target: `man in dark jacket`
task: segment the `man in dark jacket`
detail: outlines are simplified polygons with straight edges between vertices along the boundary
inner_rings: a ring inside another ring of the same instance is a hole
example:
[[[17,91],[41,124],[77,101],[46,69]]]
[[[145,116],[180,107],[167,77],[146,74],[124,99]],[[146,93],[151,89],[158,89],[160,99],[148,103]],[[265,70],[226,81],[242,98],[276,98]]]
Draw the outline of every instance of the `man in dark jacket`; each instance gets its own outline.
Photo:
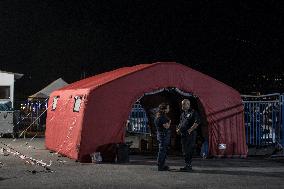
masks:
[[[170,127],[171,121],[168,117],[167,114],[169,111],[169,106],[167,103],[163,103],[159,105],[159,110],[154,121],[157,129],[157,140],[159,144],[159,149],[157,161],[158,165],[158,171],[165,171],[169,170],[169,167],[165,165],[165,161],[167,156],[167,149],[170,143],[170,131],[169,127]]]
[[[190,105],[190,101],[188,99],[184,99],[182,102],[182,108],[183,112],[180,117],[180,122],[177,128],[177,133],[181,135],[181,142],[182,146],[183,154],[185,157],[185,167],[184,167],[179,170],[186,171],[191,171],[192,169],[192,158],[196,140],[197,133],[196,129],[200,123],[200,118],[196,110],[192,109]]]

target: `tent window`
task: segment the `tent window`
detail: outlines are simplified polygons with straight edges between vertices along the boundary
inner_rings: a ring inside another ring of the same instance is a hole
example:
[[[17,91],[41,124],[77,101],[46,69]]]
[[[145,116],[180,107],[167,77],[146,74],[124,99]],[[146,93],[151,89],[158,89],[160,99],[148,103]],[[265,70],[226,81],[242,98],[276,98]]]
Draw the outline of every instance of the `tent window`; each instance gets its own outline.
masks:
[[[82,99],[82,96],[77,96],[73,99],[75,99],[74,108],[73,107],[73,112],[79,112]]]
[[[53,112],[55,110],[57,106],[58,100],[58,99],[61,97],[57,96],[53,98],[52,109]]]
[[[10,99],[10,86],[0,86],[0,99]]]

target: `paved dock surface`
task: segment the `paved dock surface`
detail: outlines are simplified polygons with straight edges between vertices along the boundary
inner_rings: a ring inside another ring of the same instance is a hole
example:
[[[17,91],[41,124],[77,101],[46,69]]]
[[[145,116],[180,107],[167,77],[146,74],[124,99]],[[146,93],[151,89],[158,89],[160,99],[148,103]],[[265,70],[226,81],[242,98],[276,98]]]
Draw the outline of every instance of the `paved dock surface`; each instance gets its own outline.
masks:
[[[157,172],[155,157],[151,156],[130,156],[130,163],[126,164],[88,164],[80,163],[65,157],[61,157],[59,154],[51,153],[44,148],[44,138],[28,139],[17,139],[17,140],[1,138],[0,142],[8,144],[23,154],[29,156],[47,163],[52,162],[49,171],[40,166],[32,165],[13,155],[9,155],[5,152],[0,152],[0,188],[84,188],[113,188],[132,189],[139,188],[143,189],[150,188],[190,188],[213,189],[229,188],[232,189],[270,189],[268,188],[280,189],[284,188],[284,158],[266,158],[228,159],[207,159],[195,158],[193,162],[193,167],[194,171],[190,173],[175,171],[184,165],[182,157],[169,157],[167,161],[173,171]],[[0,144],[0,148],[4,146]]]

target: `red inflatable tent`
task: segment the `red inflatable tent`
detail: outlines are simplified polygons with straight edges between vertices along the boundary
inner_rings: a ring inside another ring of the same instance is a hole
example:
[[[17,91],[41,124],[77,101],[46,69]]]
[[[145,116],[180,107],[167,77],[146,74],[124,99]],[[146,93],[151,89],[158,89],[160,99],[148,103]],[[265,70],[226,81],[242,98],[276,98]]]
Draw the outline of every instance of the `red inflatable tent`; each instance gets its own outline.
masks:
[[[245,138],[243,107],[240,95],[237,91],[221,82],[181,64],[170,62],[161,62],[163,63],[144,64],[131,67],[126,67],[94,76],[71,84],[58,90],[53,92],[50,96],[46,127],[46,148],[80,161],[82,161],[101,146],[107,144],[124,142],[125,123],[128,118],[132,106],[143,94],[163,88],[174,87],[193,94],[198,97],[203,106],[208,124],[209,140],[209,155],[232,157],[230,156],[246,157],[247,153],[247,148]],[[226,144],[226,151],[222,150],[223,144]]]

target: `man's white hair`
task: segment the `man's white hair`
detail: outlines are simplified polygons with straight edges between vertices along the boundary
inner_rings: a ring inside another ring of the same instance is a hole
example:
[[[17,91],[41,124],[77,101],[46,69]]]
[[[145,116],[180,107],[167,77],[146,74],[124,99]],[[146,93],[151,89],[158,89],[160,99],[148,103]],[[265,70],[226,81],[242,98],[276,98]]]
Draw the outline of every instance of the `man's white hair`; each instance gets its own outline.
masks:
[[[183,98],[182,103],[190,104],[190,100],[186,99],[184,99]]]

